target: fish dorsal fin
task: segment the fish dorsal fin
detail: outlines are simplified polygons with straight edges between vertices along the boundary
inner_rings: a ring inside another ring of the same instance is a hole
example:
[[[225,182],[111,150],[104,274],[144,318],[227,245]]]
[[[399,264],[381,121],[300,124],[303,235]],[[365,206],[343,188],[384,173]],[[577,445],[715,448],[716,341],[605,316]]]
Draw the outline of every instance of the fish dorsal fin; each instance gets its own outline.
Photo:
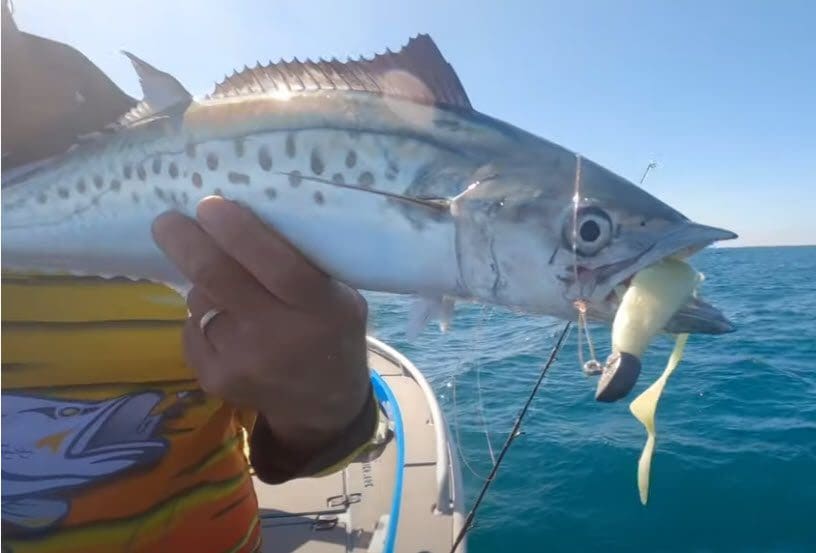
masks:
[[[129,52],[121,52],[129,58],[139,78],[143,94],[143,100],[121,118],[120,124],[126,125],[144,121],[152,118],[175,107],[188,105],[192,99],[191,95],[177,79],[168,73],[161,71]]]
[[[214,99],[256,94],[298,92],[324,90],[347,90],[369,92],[423,103],[470,109],[471,105],[466,93],[453,68],[444,58],[429,35],[420,35],[411,39],[405,47],[395,53],[389,50],[370,59],[362,58],[341,62],[336,59],[300,62],[296,57],[292,62],[281,61],[244,69],[218,83],[210,97]]]

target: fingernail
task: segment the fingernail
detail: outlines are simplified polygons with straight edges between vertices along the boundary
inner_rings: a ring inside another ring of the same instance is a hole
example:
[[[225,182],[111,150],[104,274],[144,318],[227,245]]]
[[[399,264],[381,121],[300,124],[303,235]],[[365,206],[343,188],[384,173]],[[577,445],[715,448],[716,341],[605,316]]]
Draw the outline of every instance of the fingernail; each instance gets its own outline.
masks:
[[[198,203],[196,213],[200,222],[205,223],[218,224],[222,223],[225,217],[228,217],[231,202],[219,196],[207,196]]]

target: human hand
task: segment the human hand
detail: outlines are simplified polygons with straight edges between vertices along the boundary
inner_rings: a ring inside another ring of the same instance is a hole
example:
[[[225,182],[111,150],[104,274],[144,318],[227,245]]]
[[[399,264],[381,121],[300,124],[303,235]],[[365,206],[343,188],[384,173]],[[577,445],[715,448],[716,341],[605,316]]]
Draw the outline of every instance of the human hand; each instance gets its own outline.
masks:
[[[253,408],[259,411],[276,437],[286,444],[308,450],[334,438],[361,411],[370,393],[365,336],[367,309],[365,300],[354,290],[322,273],[282,238],[247,209],[218,197],[209,197],[198,204],[197,221],[175,212],[164,213],[154,221],[153,232],[156,243],[194,285],[187,299],[190,316],[183,330],[185,356],[204,390],[236,406]],[[213,308],[221,310],[201,332],[200,319]]]

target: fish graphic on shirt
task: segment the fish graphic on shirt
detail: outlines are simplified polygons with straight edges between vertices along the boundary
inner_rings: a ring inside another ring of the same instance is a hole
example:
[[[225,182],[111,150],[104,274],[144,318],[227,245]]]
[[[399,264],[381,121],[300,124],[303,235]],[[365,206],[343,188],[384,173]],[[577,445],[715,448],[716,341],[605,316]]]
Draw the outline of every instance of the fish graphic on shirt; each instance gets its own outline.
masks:
[[[144,391],[101,401],[77,401],[10,393],[2,393],[2,521],[32,531],[51,528],[62,520],[70,510],[69,495],[109,477],[157,462],[167,450],[168,442],[158,434],[161,421],[167,416],[167,411],[153,415],[153,411],[164,395],[155,391]]]

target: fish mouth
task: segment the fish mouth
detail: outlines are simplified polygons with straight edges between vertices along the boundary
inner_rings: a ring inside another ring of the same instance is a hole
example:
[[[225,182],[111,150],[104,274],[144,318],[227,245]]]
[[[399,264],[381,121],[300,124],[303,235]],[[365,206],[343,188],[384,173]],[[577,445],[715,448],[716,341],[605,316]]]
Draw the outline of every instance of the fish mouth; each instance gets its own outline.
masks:
[[[616,311],[621,297],[630,284],[633,277],[641,270],[669,257],[686,258],[716,242],[738,238],[737,234],[727,230],[691,222],[684,222],[635,257],[601,267],[596,270],[597,281],[596,294],[604,299],[602,303],[609,306],[610,312],[603,319],[611,319]],[[735,327],[720,310],[696,297],[692,297],[689,301],[677,311],[664,327],[664,331],[672,333],[707,334],[722,334],[735,331]]]
[[[101,410],[94,418],[76,437],[65,455],[72,458],[94,458],[94,464],[110,462],[145,463],[161,456],[166,445],[163,439],[156,437],[158,426],[162,419],[161,415],[150,414],[163,396],[156,392],[145,392],[137,394],[125,396],[112,401]]]

